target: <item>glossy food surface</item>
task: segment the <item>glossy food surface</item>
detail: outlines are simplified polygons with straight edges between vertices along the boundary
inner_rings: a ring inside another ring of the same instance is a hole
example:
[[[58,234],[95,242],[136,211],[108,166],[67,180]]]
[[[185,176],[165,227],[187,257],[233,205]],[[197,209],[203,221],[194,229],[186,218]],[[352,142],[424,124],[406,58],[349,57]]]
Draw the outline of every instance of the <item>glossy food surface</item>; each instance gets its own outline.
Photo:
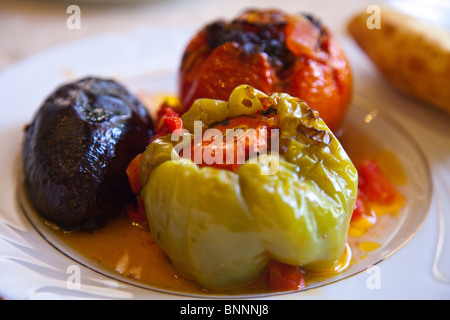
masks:
[[[228,101],[200,99],[182,117],[183,123],[188,132],[183,133],[183,142],[178,142],[173,133],[157,139],[149,145],[143,155],[141,168],[142,188],[141,195],[144,202],[151,232],[162,249],[166,252],[178,271],[206,288],[222,290],[242,286],[259,278],[271,260],[316,271],[332,269],[344,253],[349,225],[356,198],[357,184],[357,172],[351,161],[338,141],[313,109],[309,108],[303,101],[285,94],[275,94],[268,96],[252,87],[243,85],[236,88]],[[263,155],[258,153],[241,164],[235,172],[209,166],[199,165],[190,158],[179,157],[179,145],[194,138],[196,121],[201,121],[204,132],[222,121],[242,116],[250,117],[267,113],[270,107],[278,119],[280,151],[271,150]]]
[[[150,117],[143,105],[122,86],[115,81],[92,78],[85,78],[58,88],[43,104],[26,130],[22,153],[26,182],[29,198],[40,214],[50,223],[64,230],[75,230],[94,229],[104,225],[105,220],[121,213],[127,204],[134,200],[125,171],[129,162],[137,153],[142,152],[149,141],[153,125]]]

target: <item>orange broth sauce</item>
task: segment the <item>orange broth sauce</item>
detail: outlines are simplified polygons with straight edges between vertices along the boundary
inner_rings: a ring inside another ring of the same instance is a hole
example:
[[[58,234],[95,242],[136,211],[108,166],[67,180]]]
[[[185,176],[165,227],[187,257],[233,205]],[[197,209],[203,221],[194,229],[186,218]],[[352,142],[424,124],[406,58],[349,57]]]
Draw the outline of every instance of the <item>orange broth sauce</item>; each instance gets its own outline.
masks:
[[[89,232],[61,232],[56,230],[58,237],[71,248],[87,258],[116,273],[155,288],[189,294],[227,294],[240,295],[269,293],[267,274],[263,274],[258,280],[243,287],[232,290],[217,292],[203,288],[194,282],[186,278],[175,270],[166,254],[157,244],[148,228],[132,225],[128,217],[124,215],[110,221],[104,228]],[[340,260],[333,269],[316,272],[305,272],[304,277],[307,284],[329,278],[343,270],[349,264],[351,257],[351,251],[346,248],[345,252]]]
[[[132,224],[126,215],[121,216],[112,220],[103,228],[89,232],[59,232],[59,237],[72,248],[82,255],[96,262],[102,266],[119,274],[134,280],[138,280],[144,284],[162,289],[174,290],[184,292],[200,293],[204,290],[193,282],[186,279],[174,270],[168,258],[161,248],[157,244],[147,226],[137,226]]]
[[[123,215],[111,221],[103,228],[92,232],[70,233],[64,233],[58,232],[58,236],[69,246],[82,255],[119,274],[155,288],[189,294],[218,294],[203,288],[179,274],[173,267],[170,261],[161,248],[157,244],[147,226],[137,226],[132,224],[127,216]],[[345,132],[337,138],[339,138],[350,157],[356,165],[368,157],[374,157],[393,183],[402,184],[406,183],[406,177],[393,153],[381,149],[368,137],[360,134],[356,135]],[[334,276],[343,270],[350,264],[357,262],[353,253],[355,250],[369,252],[377,249],[381,246],[375,242],[364,242],[352,241],[334,269],[320,272],[305,272],[304,276],[307,288],[309,283],[315,283]],[[257,294],[269,292],[267,274],[263,274],[256,282],[235,290],[219,293],[232,294]],[[349,237],[359,237],[372,226],[366,224],[364,231],[357,234],[352,234],[352,228],[358,228],[358,223],[364,225],[363,221],[351,223]],[[377,215],[388,213],[396,214],[392,208],[377,207],[376,211]],[[358,146],[371,146],[370,150]],[[399,203],[396,209],[401,208],[403,204]]]

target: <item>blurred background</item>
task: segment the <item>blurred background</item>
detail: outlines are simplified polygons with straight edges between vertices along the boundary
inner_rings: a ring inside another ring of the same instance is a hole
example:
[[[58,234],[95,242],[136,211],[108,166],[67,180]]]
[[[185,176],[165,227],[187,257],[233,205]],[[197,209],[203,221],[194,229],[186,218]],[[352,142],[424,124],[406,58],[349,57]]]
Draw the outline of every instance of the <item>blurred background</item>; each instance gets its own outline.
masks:
[[[314,13],[339,36],[345,35],[345,24],[352,14],[366,8],[369,4],[392,3],[411,13],[420,15],[425,19],[444,24],[450,23],[447,10],[433,10],[435,6],[450,8],[450,2],[446,0],[434,1],[417,0],[403,1],[350,0],[344,1],[316,0],[280,0],[276,1],[262,0],[112,0],[82,0],[74,1],[52,0],[41,1],[33,0],[0,0],[0,70],[15,62],[35,53],[57,45],[83,38],[104,33],[119,32],[125,32],[140,29],[165,26],[186,27],[199,27],[208,22],[220,17],[232,18],[246,8],[253,7],[274,7],[283,9],[289,12],[307,12]],[[71,15],[67,10],[70,5],[77,5],[80,9],[80,29],[69,29],[66,24]]]

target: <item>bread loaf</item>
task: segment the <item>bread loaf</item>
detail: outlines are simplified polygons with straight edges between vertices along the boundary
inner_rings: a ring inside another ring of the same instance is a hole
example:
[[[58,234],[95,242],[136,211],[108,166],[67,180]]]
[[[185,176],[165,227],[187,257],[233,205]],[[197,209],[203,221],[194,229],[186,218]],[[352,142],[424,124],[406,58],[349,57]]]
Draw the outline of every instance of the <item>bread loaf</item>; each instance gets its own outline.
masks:
[[[421,100],[445,110],[450,114],[450,32],[445,29],[426,23],[414,17],[406,15],[388,7],[381,7],[378,26],[371,28],[376,24],[371,24],[373,17],[371,13],[361,12],[351,19],[348,25],[348,30],[356,42],[390,82],[401,90]]]

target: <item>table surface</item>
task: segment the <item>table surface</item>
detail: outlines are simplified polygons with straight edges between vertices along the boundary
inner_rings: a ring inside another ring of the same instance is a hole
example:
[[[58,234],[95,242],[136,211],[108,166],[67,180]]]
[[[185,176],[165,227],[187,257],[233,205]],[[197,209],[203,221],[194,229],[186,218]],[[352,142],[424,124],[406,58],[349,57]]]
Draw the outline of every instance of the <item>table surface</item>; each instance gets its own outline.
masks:
[[[366,9],[370,5],[376,3],[382,4],[387,2],[403,8],[436,20],[441,20],[446,23],[445,15],[435,17],[437,12],[431,13],[426,10],[414,10],[414,4],[424,2],[441,5],[444,0],[427,1],[423,0],[409,0],[405,6],[406,1],[392,0],[379,1],[357,0],[336,1],[326,0],[281,0],[277,1],[269,0],[129,0],[80,0],[76,2],[80,10],[80,28],[69,30],[66,23],[70,16],[66,9],[75,2],[61,0],[1,0],[0,5],[0,70],[15,62],[35,53],[60,44],[103,33],[120,32],[150,27],[179,26],[177,27],[200,26],[207,22],[221,17],[226,18],[232,18],[245,8],[254,7],[275,7],[291,12],[307,12],[314,13],[320,18],[337,34],[345,34],[345,21],[355,12]]]

